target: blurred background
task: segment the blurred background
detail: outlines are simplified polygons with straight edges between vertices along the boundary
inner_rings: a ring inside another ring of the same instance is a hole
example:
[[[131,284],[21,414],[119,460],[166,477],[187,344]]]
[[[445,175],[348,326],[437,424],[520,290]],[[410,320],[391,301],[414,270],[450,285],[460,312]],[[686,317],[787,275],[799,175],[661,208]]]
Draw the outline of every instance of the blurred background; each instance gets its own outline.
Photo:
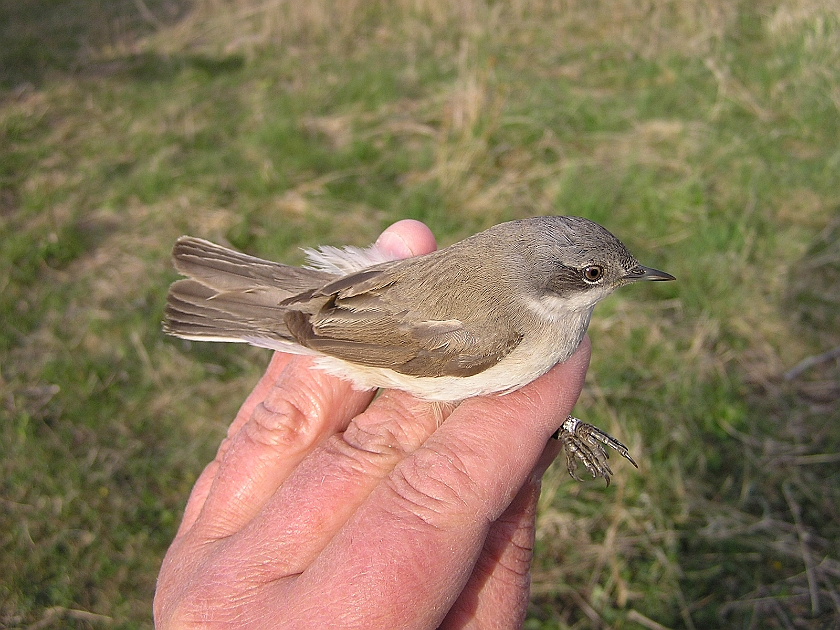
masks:
[[[164,337],[159,326],[171,269],[168,250],[181,233],[205,237],[263,257],[299,264],[302,246],[368,244],[390,223],[406,216],[426,221],[443,246],[503,220],[541,214],[578,214],[600,222],[620,237],[644,264],[672,272],[679,282],[626,288],[599,305],[590,328],[594,360],[576,413],[627,443],[641,470],[614,459],[614,483],[571,481],[561,460],[548,473],[541,501],[532,598],[526,628],[837,628],[840,621],[840,10],[833,0],[724,1],[704,0],[462,0],[311,0],[3,0],[0,11],[0,628],[150,628],[154,580],[192,485],[270,357],[268,352],[236,345],[190,343]]]

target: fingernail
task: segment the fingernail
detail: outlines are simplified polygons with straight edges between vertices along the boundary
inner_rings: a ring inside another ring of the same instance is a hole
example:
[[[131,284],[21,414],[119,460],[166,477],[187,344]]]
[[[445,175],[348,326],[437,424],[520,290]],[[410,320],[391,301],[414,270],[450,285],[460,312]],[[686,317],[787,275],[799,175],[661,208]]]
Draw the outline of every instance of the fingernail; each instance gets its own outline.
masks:
[[[382,249],[395,256],[403,258],[414,256],[415,254],[399,233],[385,230],[376,241],[376,245]]]

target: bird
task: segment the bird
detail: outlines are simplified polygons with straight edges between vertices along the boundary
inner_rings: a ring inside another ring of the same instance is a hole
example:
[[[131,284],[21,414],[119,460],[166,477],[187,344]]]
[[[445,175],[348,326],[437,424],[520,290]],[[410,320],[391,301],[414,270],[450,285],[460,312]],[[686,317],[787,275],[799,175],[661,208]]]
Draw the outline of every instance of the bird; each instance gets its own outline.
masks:
[[[433,253],[395,261],[375,245],[369,248],[323,246],[304,250],[309,264],[299,267],[263,260],[193,236],[179,237],[171,253],[175,269],[186,277],[171,284],[164,313],[163,332],[187,340],[237,342],[314,357],[315,368],[350,381],[356,389],[395,388],[429,401],[448,402],[486,395],[502,395],[519,389],[574,353],[586,332],[595,305],[615,289],[634,282],[675,280],[670,274],[641,265],[616,236],[594,221],[572,216],[540,216],[501,223]],[[569,474],[576,479],[577,459],[596,477],[604,477],[609,486],[611,473],[603,445],[610,446],[636,466],[625,445],[591,425],[569,416],[554,436],[566,447]]]

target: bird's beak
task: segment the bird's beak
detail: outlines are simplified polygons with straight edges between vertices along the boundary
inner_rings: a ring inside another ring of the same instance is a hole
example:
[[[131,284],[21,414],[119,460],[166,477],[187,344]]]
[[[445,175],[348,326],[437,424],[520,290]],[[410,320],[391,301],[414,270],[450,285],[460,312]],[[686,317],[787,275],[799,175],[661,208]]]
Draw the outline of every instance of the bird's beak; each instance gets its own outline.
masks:
[[[668,281],[675,280],[675,277],[663,271],[662,271],[640,265],[627,273],[624,278],[628,282],[632,282],[644,280],[655,281]]]

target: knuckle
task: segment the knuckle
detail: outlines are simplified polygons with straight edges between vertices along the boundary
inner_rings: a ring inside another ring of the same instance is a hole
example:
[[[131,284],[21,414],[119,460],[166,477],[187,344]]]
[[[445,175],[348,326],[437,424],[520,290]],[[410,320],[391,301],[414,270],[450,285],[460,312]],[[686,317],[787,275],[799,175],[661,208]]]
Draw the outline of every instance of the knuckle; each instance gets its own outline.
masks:
[[[487,541],[485,548],[490,547],[488,556],[494,567],[495,579],[504,580],[506,583],[520,585],[524,579],[530,579],[530,571],[534,548],[533,537],[533,527],[518,524],[513,531],[509,530],[497,532],[495,536],[491,535],[487,538],[496,538]]]
[[[345,432],[341,434],[343,442],[353,450],[374,454],[405,453],[405,434],[399,422],[389,422],[362,426],[352,421]]]
[[[259,608],[255,603],[259,600],[261,590],[269,580],[262,572],[253,570],[253,564],[237,562],[220,555],[210,556],[202,566],[197,567],[181,576],[180,588],[168,591],[159,603],[157,594],[155,604],[155,614],[156,628],[170,628],[182,630],[246,628],[257,626],[255,616],[259,614]]]
[[[410,458],[403,461],[390,475],[387,482],[404,510],[414,514],[429,524],[442,527],[462,523],[465,516],[474,519],[484,511],[480,508],[487,503],[485,492],[471,476],[465,462],[454,449],[438,444],[433,448],[425,448],[418,451]]]
[[[290,400],[273,401],[270,410],[264,402],[256,406],[249,421],[245,424],[242,430],[246,438],[258,444],[271,447],[281,447],[296,446],[311,443],[317,436],[316,423]]]
[[[380,479],[388,475],[399,460],[406,455],[398,430],[393,427],[382,425],[375,428],[367,427],[362,428],[356,427],[351,424],[347,431],[331,436],[319,449],[331,463],[332,474],[344,477],[360,477]]]
[[[499,561],[499,566],[502,568],[504,575],[508,576],[509,582],[519,585],[526,581],[530,581],[530,571],[533,558],[533,545],[524,546],[513,544],[509,549],[509,553],[505,554]]]
[[[433,431],[436,425],[434,421],[405,407],[391,403],[386,409],[380,408],[368,411],[352,419],[344,431],[335,435],[324,446],[343,459],[366,466],[372,464],[382,469],[381,476],[385,476],[398,462],[414,452]]]

